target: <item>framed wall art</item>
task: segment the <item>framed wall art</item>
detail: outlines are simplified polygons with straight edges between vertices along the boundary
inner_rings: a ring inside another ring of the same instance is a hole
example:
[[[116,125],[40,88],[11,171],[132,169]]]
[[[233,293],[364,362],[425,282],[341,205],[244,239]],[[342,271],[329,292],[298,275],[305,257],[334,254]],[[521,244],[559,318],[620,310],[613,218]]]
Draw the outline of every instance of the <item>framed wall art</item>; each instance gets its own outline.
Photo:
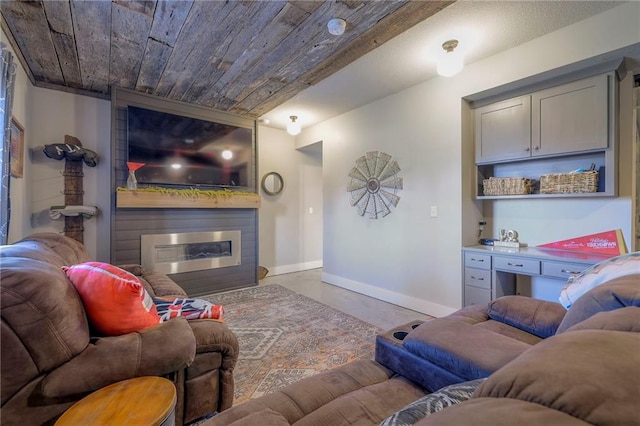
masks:
[[[12,116],[10,127],[10,173],[12,177],[21,178],[23,177],[24,161],[24,127]]]

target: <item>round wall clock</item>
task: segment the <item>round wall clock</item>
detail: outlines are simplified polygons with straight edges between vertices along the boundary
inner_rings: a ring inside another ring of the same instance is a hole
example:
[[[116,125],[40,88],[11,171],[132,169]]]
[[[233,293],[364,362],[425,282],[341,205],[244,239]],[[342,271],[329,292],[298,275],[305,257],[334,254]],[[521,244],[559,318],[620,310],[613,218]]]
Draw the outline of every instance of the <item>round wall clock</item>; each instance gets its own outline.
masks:
[[[375,219],[386,216],[391,213],[391,206],[397,207],[400,198],[397,194],[404,184],[402,178],[397,176],[400,171],[398,164],[391,156],[383,152],[373,151],[367,153],[356,160],[356,164],[349,173],[350,181],[347,186],[347,192],[350,192],[350,204],[356,208],[359,215]]]

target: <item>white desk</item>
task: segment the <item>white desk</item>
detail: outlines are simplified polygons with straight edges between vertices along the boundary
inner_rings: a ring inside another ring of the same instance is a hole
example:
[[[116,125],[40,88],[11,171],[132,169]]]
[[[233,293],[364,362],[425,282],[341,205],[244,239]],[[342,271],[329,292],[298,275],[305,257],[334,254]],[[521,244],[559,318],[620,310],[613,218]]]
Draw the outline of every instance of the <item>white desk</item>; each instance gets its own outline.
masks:
[[[580,272],[592,265],[611,257],[610,255],[533,247],[525,247],[517,249],[478,245],[463,248],[463,306],[475,304],[486,304],[497,297],[516,294],[516,276],[521,275],[533,277],[544,277],[565,282],[572,275]]]

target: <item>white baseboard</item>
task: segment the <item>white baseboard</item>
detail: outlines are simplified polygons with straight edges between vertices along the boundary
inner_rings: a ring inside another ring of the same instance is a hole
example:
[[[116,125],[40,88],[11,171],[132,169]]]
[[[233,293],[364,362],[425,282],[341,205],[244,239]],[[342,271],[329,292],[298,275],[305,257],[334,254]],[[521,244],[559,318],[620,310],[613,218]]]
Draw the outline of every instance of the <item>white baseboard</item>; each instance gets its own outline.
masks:
[[[343,288],[384,301],[431,316],[440,317],[448,315],[458,310],[458,309],[434,303],[430,301],[413,297],[371,285],[322,272],[322,281]]]
[[[266,267],[269,271],[268,276],[285,274],[290,273],[302,271],[312,269],[322,268],[323,264],[323,260],[318,260],[316,261],[305,262],[301,263],[288,265],[274,266]]]

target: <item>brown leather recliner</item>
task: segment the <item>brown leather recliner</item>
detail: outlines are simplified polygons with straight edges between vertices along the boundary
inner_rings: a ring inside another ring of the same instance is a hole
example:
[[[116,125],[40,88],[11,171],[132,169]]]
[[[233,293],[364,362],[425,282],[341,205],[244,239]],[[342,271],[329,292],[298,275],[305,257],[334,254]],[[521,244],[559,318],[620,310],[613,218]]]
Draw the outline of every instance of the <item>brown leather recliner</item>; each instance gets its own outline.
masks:
[[[1,299],[1,404],[0,417],[3,425],[34,425],[51,424],[75,402],[92,392],[114,382],[140,376],[163,376],[173,381],[177,389],[176,424],[188,423],[205,415],[231,407],[234,393],[233,371],[238,355],[238,340],[225,324],[209,320],[173,319],[138,332],[112,337],[94,336],[79,295],[60,267],[90,261],[83,245],[74,240],[55,233],[39,233],[26,238],[14,244],[0,247]],[[186,296],[185,292],[167,276],[146,272],[138,265],[129,265],[124,268],[139,276],[152,296]]]

